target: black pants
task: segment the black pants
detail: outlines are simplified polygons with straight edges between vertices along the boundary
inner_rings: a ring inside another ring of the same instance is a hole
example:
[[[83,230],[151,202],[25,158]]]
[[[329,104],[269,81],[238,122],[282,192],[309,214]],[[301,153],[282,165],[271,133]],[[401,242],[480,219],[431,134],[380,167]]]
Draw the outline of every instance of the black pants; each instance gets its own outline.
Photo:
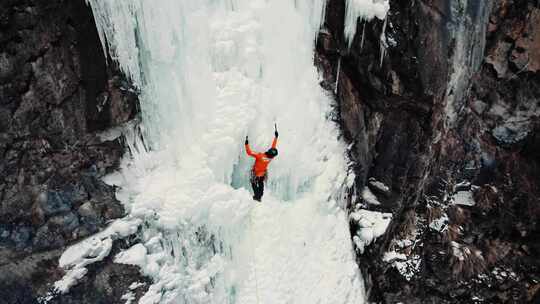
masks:
[[[264,189],[264,183],[266,178],[266,174],[265,176],[258,176],[252,175],[250,179],[254,194],[253,199],[258,201],[260,202],[263,195]]]

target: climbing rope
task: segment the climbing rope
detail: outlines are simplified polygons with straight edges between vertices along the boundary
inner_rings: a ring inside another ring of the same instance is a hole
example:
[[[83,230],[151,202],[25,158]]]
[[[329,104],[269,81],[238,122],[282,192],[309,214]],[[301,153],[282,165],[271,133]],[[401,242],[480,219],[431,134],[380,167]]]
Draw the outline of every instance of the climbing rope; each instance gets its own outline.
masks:
[[[253,237],[251,237],[250,240],[250,246],[252,250],[253,264],[255,280],[256,290],[256,296],[257,304],[260,304],[259,293],[258,285],[258,281],[256,265],[257,265],[256,261],[255,250],[253,242]],[[253,232],[252,210],[253,211],[254,208],[252,208],[249,213],[250,222],[250,226]]]

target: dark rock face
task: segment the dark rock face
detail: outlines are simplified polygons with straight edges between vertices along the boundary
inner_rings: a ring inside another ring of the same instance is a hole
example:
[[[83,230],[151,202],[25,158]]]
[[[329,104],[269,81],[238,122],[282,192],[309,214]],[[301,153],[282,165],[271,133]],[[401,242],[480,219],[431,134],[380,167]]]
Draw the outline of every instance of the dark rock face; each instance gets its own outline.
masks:
[[[328,3],[325,27],[318,40],[316,61],[324,77],[323,86],[336,92],[344,136],[353,144],[349,155],[355,162],[357,194],[367,185],[382,204],[377,206],[366,205],[361,196],[349,206],[393,213],[393,219],[385,234],[357,257],[372,301],[387,303],[522,303],[539,301],[540,255],[538,222],[540,207],[539,85],[540,7],[535,1],[516,0],[486,1],[392,1],[385,32],[381,37],[384,21],[359,22],[356,36],[349,50],[342,35],[346,1],[332,0]],[[376,192],[376,180],[388,186],[388,190]],[[386,252],[397,252],[401,257],[383,259]],[[353,235],[358,229],[354,223],[350,225]],[[380,64],[381,49],[386,53]]]
[[[442,111],[449,67],[446,60],[433,54],[447,53],[449,41],[445,27],[440,24],[441,12],[436,8],[431,8],[421,3],[412,8],[410,4],[393,3],[387,27],[387,34],[396,42],[396,46],[388,49],[381,66],[380,61],[380,36],[383,25],[382,21],[359,23],[357,33],[350,49],[346,47],[342,33],[342,25],[345,12],[345,1],[330,1],[327,8],[327,22],[328,32],[319,38],[318,59],[328,68],[323,71],[327,77],[324,86],[333,86],[337,72],[337,61],[341,60],[337,93],[344,132],[348,140],[354,143],[351,156],[356,163],[357,185],[364,185],[369,176],[388,184],[396,196],[394,208],[400,209],[404,204],[403,199],[413,200],[419,190],[417,185],[409,185],[411,180],[421,181],[425,178],[429,157],[432,153],[429,143],[434,140],[437,122],[433,119],[434,111]],[[429,44],[434,47],[429,49],[419,47],[428,43],[425,39],[433,39]],[[429,35],[423,32],[429,29]]]
[[[36,297],[45,293],[47,286],[61,275],[56,267],[59,256],[66,245],[98,231],[110,220],[122,216],[124,212],[122,206],[115,198],[114,189],[100,181],[104,175],[116,169],[124,150],[119,140],[101,141],[98,132],[120,125],[134,118],[137,112],[137,97],[116,67],[108,66],[97,34],[91,11],[82,0],[20,1],[5,0],[0,2],[0,260],[0,297],[11,303],[32,303]],[[126,272],[135,277],[134,270],[126,270],[110,262],[102,268],[102,276]],[[12,293],[15,287],[21,290],[20,294]],[[121,300],[110,298],[107,303]]]

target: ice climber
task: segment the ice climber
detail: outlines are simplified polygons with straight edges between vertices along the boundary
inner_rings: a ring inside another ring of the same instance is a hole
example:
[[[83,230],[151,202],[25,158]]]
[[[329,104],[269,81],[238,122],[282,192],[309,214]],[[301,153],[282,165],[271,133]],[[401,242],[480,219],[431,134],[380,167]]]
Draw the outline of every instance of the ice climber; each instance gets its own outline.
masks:
[[[246,136],[245,147],[247,155],[255,158],[255,162],[251,171],[251,175],[250,180],[253,190],[254,194],[253,199],[260,202],[263,195],[264,189],[264,184],[267,177],[267,169],[269,164],[274,157],[278,155],[278,152],[276,148],[278,135],[277,127],[275,131],[275,135],[270,149],[263,153],[256,153],[252,151],[249,145],[248,136]]]

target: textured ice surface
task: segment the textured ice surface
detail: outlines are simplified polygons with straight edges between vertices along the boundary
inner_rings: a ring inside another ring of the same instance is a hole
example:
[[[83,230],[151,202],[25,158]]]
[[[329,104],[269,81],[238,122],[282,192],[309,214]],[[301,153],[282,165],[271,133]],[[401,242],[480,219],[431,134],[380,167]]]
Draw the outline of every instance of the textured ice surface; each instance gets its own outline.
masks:
[[[354,178],[348,176],[344,145],[338,140],[339,130],[328,118],[332,110],[331,100],[320,87],[317,72],[313,64],[314,43],[324,12],[325,0],[274,0],[160,1],[124,0],[108,1],[88,0],[94,13],[101,39],[121,67],[141,91],[142,133],[144,145],[136,131],[123,134],[132,153],[124,159],[121,171],[105,179],[121,188],[117,195],[125,205],[130,217],[140,219],[139,243],[115,257],[118,262],[138,265],[154,281],[139,303],[364,303],[363,281],[355,261],[343,199],[343,194]],[[249,134],[253,150],[262,151],[270,145],[276,120],[280,131],[279,155],[270,166],[270,173],[262,205],[252,202],[247,175],[252,161],[243,152],[243,138]],[[376,217],[377,222],[367,228],[373,238],[383,233],[389,220]],[[355,15],[370,16],[359,8],[355,6]],[[132,299],[126,290],[126,302]],[[378,10],[373,16],[382,16]]]
[[[384,234],[392,218],[392,213],[384,213],[362,209],[360,209],[350,214],[350,219],[356,222],[360,229],[358,230],[356,234],[353,238],[353,242],[354,242],[359,252],[363,253],[366,245],[367,246],[374,241],[380,236]]]

